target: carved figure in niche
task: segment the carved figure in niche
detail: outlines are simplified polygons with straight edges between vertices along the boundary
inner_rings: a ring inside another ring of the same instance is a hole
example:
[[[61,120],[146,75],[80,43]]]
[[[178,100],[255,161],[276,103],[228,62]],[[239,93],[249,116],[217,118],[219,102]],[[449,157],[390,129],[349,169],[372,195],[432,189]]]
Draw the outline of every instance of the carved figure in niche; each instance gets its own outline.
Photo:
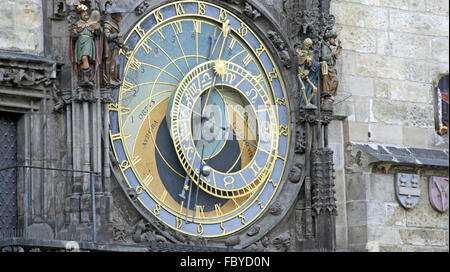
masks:
[[[115,87],[120,86],[121,82],[119,73],[120,69],[119,56],[119,51],[122,47],[124,50],[128,50],[128,47],[124,45],[123,38],[123,34],[120,30],[119,23],[122,19],[122,13],[126,11],[120,8],[114,7],[106,11],[111,14],[111,18],[105,21],[103,25],[104,37],[104,59],[102,65],[102,87]]]
[[[337,76],[337,72],[334,67],[339,54],[342,49],[341,43],[338,39],[336,46],[336,42],[337,34],[333,30],[329,30],[323,35],[324,43],[321,50],[321,68],[323,81],[321,96],[321,104],[326,100],[332,100],[332,96],[336,95],[339,82]],[[333,50],[332,47],[337,47]]]
[[[303,172],[303,165],[299,162],[295,164],[291,169],[288,176],[289,181],[293,182],[294,183],[298,183],[301,179]]]
[[[313,97],[314,97],[317,92],[317,87],[316,87],[318,76],[319,68],[319,64],[314,60],[313,51],[310,49],[313,43],[310,38],[306,38],[303,43],[303,47],[301,50],[297,49],[296,51],[298,64],[298,77],[300,84],[301,88],[300,105],[306,108],[313,108],[311,109],[318,108],[310,102]]]
[[[99,22],[100,18],[100,14],[98,10],[94,10],[90,15],[89,10],[86,5],[81,4],[77,6],[77,11],[80,15],[80,20],[74,24],[70,31],[69,54],[71,60],[78,75],[79,83],[80,86],[94,86],[95,76],[101,63],[103,47],[103,41],[101,37],[102,29]]]

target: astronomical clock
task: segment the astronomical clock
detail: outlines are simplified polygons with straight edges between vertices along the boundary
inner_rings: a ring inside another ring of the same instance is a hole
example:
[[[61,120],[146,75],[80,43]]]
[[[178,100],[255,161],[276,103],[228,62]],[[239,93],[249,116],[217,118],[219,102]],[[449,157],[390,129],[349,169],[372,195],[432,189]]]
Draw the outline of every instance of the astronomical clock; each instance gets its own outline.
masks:
[[[160,235],[164,240],[179,243],[190,241],[205,241],[206,245],[217,246],[230,245],[243,249],[260,242],[273,228],[279,224],[296,202],[301,183],[289,181],[288,177],[294,164],[295,131],[293,125],[295,97],[289,84],[292,80],[273,43],[252,20],[220,2],[198,1],[174,1],[147,9],[137,20],[125,22],[124,48],[120,52],[121,86],[115,89],[113,102],[109,105],[110,119],[110,139],[117,166],[118,179],[123,188],[134,195],[133,205],[145,219],[161,231]]]

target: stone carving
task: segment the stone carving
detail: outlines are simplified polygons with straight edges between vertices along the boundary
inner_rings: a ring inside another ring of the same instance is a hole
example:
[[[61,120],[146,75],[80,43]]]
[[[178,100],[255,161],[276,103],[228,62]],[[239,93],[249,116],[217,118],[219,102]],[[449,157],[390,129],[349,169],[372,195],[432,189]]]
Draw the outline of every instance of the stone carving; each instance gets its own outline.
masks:
[[[135,225],[135,229],[134,232],[132,236],[134,242],[138,243],[154,241],[161,242],[168,242],[166,238],[161,235],[157,234],[155,229],[153,228],[151,224],[147,222],[146,223],[144,219],[142,219]]]
[[[54,0],[53,3],[53,16],[56,18],[63,18],[67,16],[69,10],[67,4],[65,0]]]
[[[113,240],[117,242],[126,242],[126,240],[125,240],[127,232],[126,231],[125,226],[121,225],[116,225],[114,226],[113,227]]]
[[[305,152],[306,148],[306,133],[303,131],[297,130],[296,133],[295,151],[295,153],[299,154],[303,154]]]
[[[225,240],[224,244],[228,247],[232,247],[238,245],[240,243],[240,239],[239,236],[232,236]]]
[[[149,7],[150,5],[148,1],[142,1],[142,3],[138,5],[135,9],[135,14],[138,16],[140,16],[144,14]]]
[[[285,0],[283,1],[284,13],[286,14],[288,23],[287,28],[287,33],[293,33],[289,38],[292,44],[297,45],[303,40],[308,37],[312,39],[313,43],[312,50],[314,51],[316,59],[318,59],[320,51],[323,36],[328,30],[333,28],[335,21],[334,15],[329,14],[330,0],[311,0],[307,1]]]
[[[289,250],[291,245],[291,236],[290,232],[287,231],[273,239],[272,241],[272,245],[278,250],[284,252]]]
[[[257,20],[261,15],[261,13],[255,8],[247,2],[246,1],[244,8],[243,13],[250,18],[254,20]]]
[[[28,87],[33,86],[39,85],[41,83],[48,83],[50,80],[44,73],[34,69],[16,68],[10,67],[6,68],[0,67],[0,83],[3,85],[11,85],[19,87],[24,86]]]
[[[225,2],[232,4],[239,5],[241,4],[243,0],[222,0]]]
[[[260,230],[260,226],[256,224],[256,225],[251,226],[248,231],[247,234],[247,235],[251,237],[256,235],[258,234]]]
[[[397,199],[402,206],[407,209],[413,208],[419,202],[420,194],[420,176],[416,174],[402,173],[396,173],[395,187],[396,195]]]
[[[282,206],[278,200],[274,202],[269,209],[269,213],[272,215],[277,216],[281,214],[282,210]]]
[[[125,46],[122,38],[123,34],[120,30],[119,24],[122,19],[122,14],[126,10],[119,8],[112,8],[106,11],[111,14],[111,18],[106,20],[103,24],[104,39],[103,43],[104,45],[103,51],[104,55],[102,66],[102,74],[101,87],[110,87],[114,88],[120,86],[121,82],[119,72],[120,72],[119,53],[120,49],[128,50],[128,46]]]
[[[273,31],[269,31],[268,30],[267,35],[269,39],[272,43],[278,52],[279,55],[283,63],[286,68],[291,68],[291,59],[289,54],[288,49],[285,43],[277,32]]]
[[[449,178],[445,177],[439,177],[433,176],[429,178],[429,199],[432,207],[438,211],[442,213],[446,212],[449,208]]]
[[[298,79],[300,83],[301,88],[300,93],[300,105],[309,108],[313,109],[317,107],[311,103],[311,99],[315,96],[317,92],[317,88],[316,86],[318,78],[319,68],[319,64],[314,58],[313,53],[310,49],[313,43],[311,39],[307,37],[302,44],[304,44],[302,49],[297,49],[296,52],[298,64]]]
[[[335,201],[334,177],[333,175],[334,171],[333,166],[333,151],[328,148],[318,148],[312,151],[312,174],[311,179],[312,183],[311,198],[311,206],[315,216],[326,212],[327,213],[333,215],[337,215],[337,207]]]
[[[336,43],[337,34],[332,30],[328,30],[323,37],[325,43],[322,45],[320,61],[321,65],[322,77],[321,104],[326,100],[332,99],[332,97],[336,95],[339,82],[337,76],[337,71],[335,67],[336,61],[340,52],[342,49],[341,43],[338,39],[337,44]],[[332,47],[337,47],[333,50]]]
[[[293,182],[294,183],[298,183],[303,175],[303,164],[299,162],[297,162],[291,169],[288,176],[289,181]]]
[[[79,21],[74,24],[70,31],[69,52],[69,56],[74,68],[78,75],[79,85],[82,86],[94,86],[95,76],[100,66],[102,60],[103,40],[101,36],[102,30],[100,23],[100,13],[97,9],[89,13],[89,8],[85,5],[81,4],[77,6],[77,11],[80,15]]]

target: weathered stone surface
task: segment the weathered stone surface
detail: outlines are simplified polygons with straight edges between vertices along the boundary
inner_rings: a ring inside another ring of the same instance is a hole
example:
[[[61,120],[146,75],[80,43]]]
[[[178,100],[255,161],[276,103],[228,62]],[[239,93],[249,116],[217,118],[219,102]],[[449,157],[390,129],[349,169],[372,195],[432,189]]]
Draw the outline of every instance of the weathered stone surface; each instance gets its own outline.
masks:
[[[400,229],[399,232],[402,243],[405,244],[420,246],[422,245],[433,246],[441,246],[445,245],[444,236],[445,234],[443,230],[439,230],[417,229]]]
[[[449,36],[449,29],[448,31],[449,24],[448,17],[443,16],[433,15],[422,13],[413,13],[408,11],[398,10],[389,10],[389,17],[390,29],[395,29],[395,31],[409,33],[417,34],[421,35],[425,33],[428,35],[445,36]]]
[[[352,65],[356,65],[356,71],[358,75],[366,77],[383,78],[387,78],[400,80],[404,80],[406,72],[405,60],[400,58],[390,57],[392,56],[368,55],[358,55],[356,62]]]
[[[431,129],[424,128],[410,127],[403,127],[403,145],[409,147],[427,148],[430,147],[430,142],[431,144],[432,138],[431,140],[427,131]],[[434,130],[433,131],[435,134]]]
[[[369,127],[367,123],[348,122],[344,125],[348,127],[346,127],[344,133],[344,137],[346,140],[346,142],[352,141],[357,142],[368,142],[368,135]]]
[[[9,1],[3,1],[0,4],[0,13],[2,17],[0,24],[0,49],[10,49],[21,50],[25,52],[39,54],[43,53],[43,26],[42,1],[38,0],[19,0],[13,4]]]
[[[370,185],[370,200],[374,201],[391,202],[391,203],[396,201],[394,189],[394,179],[393,175],[376,173],[372,173],[370,180],[371,180]]]
[[[387,10],[381,8],[375,7],[371,7],[357,3],[340,2],[332,2],[331,9],[331,13],[335,15],[336,19],[336,23],[340,25],[347,25],[360,27],[364,27],[370,29],[377,29],[386,30],[388,26],[388,14]]]
[[[350,247],[352,247],[352,245],[365,244],[367,241],[367,226],[350,226],[349,224],[348,231],[348,242]]]
[[[347,220],[348,226],[361,226],[366,225],[367,209],[367,201],[350,201],[352,202],[347,202]]]
[[[390,86],[390,96],[392,100],[397,100],[410,102],[429,103],[431,102],[431,85],[429,84],[416,82],[406,81],[402,81],[392,80]]]
[[[399,244],[400,238],[399,231],[395,228],[388,227],[374,226],[376,227],[368,226],[367,231],[368,241],[376,241],[380,244],[391,245],[395,245]]]
[[[407,103],[399,101],[386,100],[382,99],[374,99],[372,105],[372,110],[373,116],[375,121],[385,124],[402,126],[406,125],[416,127],[433,127],[434,123],[433,110],[433,106],[428,104],[411,103]],[[401,145],[402,141],[395,141]]]
[[[371,134],[370,141],[373,142],[379,143],[394,144],[398,145],[402,144],[403,140],[403,135],[402,126],[398,125],[388,125],[375,123],[373,124],[369,124],[369,130]]]
[[[431,1],[425,1],[426,5],[426,11],[438,14],[447,15],[448,17],[449,9],[449,1],[445,0],[435,0]]]
[[[345,41],[345,46],[346,50],[350,50],[362,53],[376,53],[377,49],[377,32],[375,31],[357,27],[343,26],[339,32],[338,31],[338,36],[340,40]]]
[[[386,203],[385,205],[386,213],[386,217],[384,223],[387,226],[405,226],[406,222],[406,220],[405,209],[401,208],[398,204],[394,203]]]
[[[347,184],[346,185],[346,197],[347,201],[356,200],[363,200],[367,199],[367,198],[369,187],[368,173],[354,173],[352,174],[347,174],[346,177]]]
[[[373,83],[374,85],[374,97],[381,98],[388,98],[390,93],[390,81],[388,80],[375,79]]]
[[[425,59],[429,58],[431,54],[431,50],[429,37],[415,34],[397,33],[390,32],[389,36],[392,48],[392,55],[398,57],[420,59]]]
[[[447,37],[437,37],[431,39],[431,50],[432,58],[436,61],[441,62],[445,62],[449,60],[449,38]]]

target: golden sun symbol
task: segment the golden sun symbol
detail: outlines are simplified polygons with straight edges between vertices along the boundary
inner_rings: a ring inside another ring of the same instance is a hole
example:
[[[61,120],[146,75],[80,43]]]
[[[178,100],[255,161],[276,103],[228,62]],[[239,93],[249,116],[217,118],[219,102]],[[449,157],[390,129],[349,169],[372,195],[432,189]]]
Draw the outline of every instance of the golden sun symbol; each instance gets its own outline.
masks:
[[[221,60],[216,60],[214,64],[214,71],[217,75],[222,77],[226,75],[227,73],[227,66],[225,61]]]

